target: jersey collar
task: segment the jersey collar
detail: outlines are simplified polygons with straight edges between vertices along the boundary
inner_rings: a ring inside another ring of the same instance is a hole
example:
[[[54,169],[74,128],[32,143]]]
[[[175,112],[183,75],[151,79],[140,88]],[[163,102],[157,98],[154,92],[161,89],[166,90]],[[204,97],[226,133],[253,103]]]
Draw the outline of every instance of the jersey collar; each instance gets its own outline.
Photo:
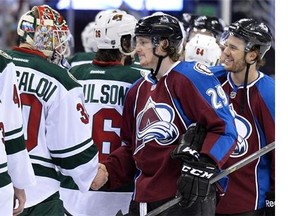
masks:
[[[31,54],[39,56],[45,59],[47,59],[47,58],[41,51],[34,49],[30,49],[22,47],[13,47],[13,50],[22,52]]]

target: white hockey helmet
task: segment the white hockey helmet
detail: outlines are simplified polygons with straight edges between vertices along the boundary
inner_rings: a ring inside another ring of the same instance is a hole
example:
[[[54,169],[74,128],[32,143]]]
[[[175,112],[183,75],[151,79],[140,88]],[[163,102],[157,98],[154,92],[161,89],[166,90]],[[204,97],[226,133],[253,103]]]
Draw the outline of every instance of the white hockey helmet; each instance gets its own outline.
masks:
[[[95,22],[96,24],[98,20],[101,19],[102,16],[105,15],[113,13],[120,13],[127,14],[126,11],[118,9],[106,9],[108,10],[103,10],[97,13],[95,17]]]
[[[122,54],[128,55],[132,55],[131,48],[131,43],[127,45],[127,38],[124,42],[124,36],[129,38],[129,42],[131,42],[134,36],[134,32],[137,21],[134,16],[126,13],[122,13],[115,12],[117,13],[112,13],[104,14],[98,19],[96,23],[95,28],[96,41],[98,49],[119,49]]]
[[[89,22],[84,29],[81,34],[82,45],[83,45],[85,53],[86,52],[96,52],[97,50],[97,45],[95,37],[95,22],[93,21],[94,22]]]
[[[218,64],[221,53],[221,50],[214,37],[212,36],[205,35],[201,34],[197,34],[186,44],[185,49],[185,61],[196,61],[201,63],[207,66],[207,67],[212,66],[214,66]]]
[[[67,24],[62,15],[58,12],[47,5],[41,5],[39,6],[35,6],[21,17],[18,23],[17,29],[17,33],[20,37],[20,42],[25,42],[31,45],[36,49],[42,51],[47,57],[51,57],[55,52],[59,55],[70,56],[70,47],[69,43],[72,41],[73,43],[73,37],[70,32]]]

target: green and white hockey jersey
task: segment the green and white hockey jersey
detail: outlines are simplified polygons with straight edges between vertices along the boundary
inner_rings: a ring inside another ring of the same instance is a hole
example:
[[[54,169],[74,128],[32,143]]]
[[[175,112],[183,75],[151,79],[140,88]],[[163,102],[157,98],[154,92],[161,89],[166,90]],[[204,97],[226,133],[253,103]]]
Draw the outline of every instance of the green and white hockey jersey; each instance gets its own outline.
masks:
[[[20,97],[18,91],[15,65],[11,62],[12,58],[2,51],[0,49],[0,204],[0,215],[12,215],[14,196],[13,186],[14,186],[20,189],[24,189],[28,186],[35,184],[35,178],[33,170],[25,144],[23,132],[23,123],[21,109]],[[11,181],[13,185],[12,187]]]
[[[73,67],[69,70],[77,80],[82,84],[85,97],[85,106],[89,115],[90,120],[93,124],[93,130],[92,134],[94,141],[97,145],[99,152],[99,160],[100,162],[106,159],[110,153],[114,151],[121,146],[120,131],[122,120],[123,107],[126,94],[132,84],[141,77],[140,69],[133,69],[129,66],[124,66],[119,62],[111,62],[107,63],[94,61],[91,63]],[[65,209],[73,215],[103,215],[107,216],[114,215],[121,209],[124,213],[128,212],[129,205],[131,200],[134,187],[133,184],[128,184],[120,189],[107,191],[100,189],[100,191],[90,191],[86,193],[81,193],[77,190],[73,190],[73,183],[66,178],[61,184],[60,195],[64,203]]]
[[[31,187],[26,190],[27,202],[25,208],[38,204],[59,190],[60,185],[58,171],[67,176],[71,176],[81,191],[88,191],[92,181],[97,173],[98,167],[98,150],[91,137],[91,125],[86,111],[84,105],[84,99],[82,87],[73,77],[70,73],[56,65],[47,61],[42,53],[38,51],[21,48],[16,48],[9,53],[13,58],[16,67],[18,79],[18,86],[20,91],[24,121],[24,128],[26,144],[36,176],[37,182],[35,186]]]

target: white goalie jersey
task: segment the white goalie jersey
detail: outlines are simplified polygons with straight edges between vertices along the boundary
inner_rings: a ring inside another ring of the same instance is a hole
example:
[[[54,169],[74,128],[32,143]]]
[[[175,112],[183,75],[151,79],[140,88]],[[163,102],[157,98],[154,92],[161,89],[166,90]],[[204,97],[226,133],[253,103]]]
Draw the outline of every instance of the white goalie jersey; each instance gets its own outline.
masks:
[[[35,53],[31,54],[24,49],[19,48],[10,52],[16,67],[18,78],[18,85],[21,97],[22,106],[24,121],[24,128],[26,144],[36,176],[37,182],[36,186],[29,188],[26,193],[27,199],[26,208],[34,205],[44,200],[59,190],[60,185],[58,171],[63,175],[72,177],[75,182],[81,191],[88,191],[98,169],[98,150],[91,137],[91,127],[87,113],[83,105],[84,96],[81,85],[65,70],[56,65],[49,62],[39,54]]]

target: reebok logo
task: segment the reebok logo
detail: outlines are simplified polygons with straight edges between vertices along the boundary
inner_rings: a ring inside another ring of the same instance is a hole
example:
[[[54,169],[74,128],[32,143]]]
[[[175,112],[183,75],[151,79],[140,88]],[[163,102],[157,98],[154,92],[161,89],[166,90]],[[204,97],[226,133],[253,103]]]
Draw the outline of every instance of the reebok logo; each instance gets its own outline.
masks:
[[[266,200],[266,207],[271,208],[275,207],[275,201]]]

